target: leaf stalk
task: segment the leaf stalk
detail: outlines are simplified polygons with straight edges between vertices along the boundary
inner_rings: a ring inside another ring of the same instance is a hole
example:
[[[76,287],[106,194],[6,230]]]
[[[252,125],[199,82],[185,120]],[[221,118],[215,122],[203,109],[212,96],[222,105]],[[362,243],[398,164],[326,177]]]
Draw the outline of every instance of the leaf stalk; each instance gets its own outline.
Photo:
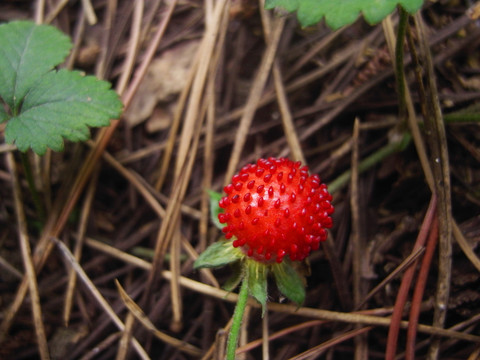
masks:
[[[20,156],[22,164],[24,169],[27,182],[37,214],[41,223],[44,224],[45,222],[46,216],[42,201],[41,202],[40,196],[35,185],[33,174],[30,161],[29,161],[27,153],[20,152]]]
[[[229,335],[227,343],[227,360],[235,360],[235,356],[238,340],[239,334],[244,313],[248,298],[248,271],[244,279],[243,279],[233,317],[232,324]]]

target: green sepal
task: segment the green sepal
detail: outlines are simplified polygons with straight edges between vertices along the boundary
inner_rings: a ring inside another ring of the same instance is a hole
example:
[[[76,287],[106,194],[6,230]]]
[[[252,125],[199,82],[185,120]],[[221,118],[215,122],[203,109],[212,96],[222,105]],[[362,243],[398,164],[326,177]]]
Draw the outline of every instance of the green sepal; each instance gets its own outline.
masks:
[[[285,259],[282,263],[276,263],[272,265],[272,269],[277,286],[280,292],[286,297],[297,304],[300,307],[304,301],[305,297],[305,289],[304,280],[293,267],[291,262]]]
[[[9,117],[3,106],[3,105],[0,101],[0,124],[8,120]]]
[[[227,241],[218,241],[209,246],[197,259],[194,263],[194,269],[205,268],[212,268],[221,267],[231,263],[239,260],[245,256],[241,250],[237,248],[234,248],[232,244],[233,240]]]
[[[221,230],[223,227],[218,218],[218,215],[223,212],[223,209],[219,206],[219,202],[222,197],[222,194],[214,191],[212,190],[207,190],[210,198],[210,215],[212,223],[219,229]]]
[[[262,316],[264,315],[266,307],[267,295],[267,286],[268,266],[255,260],[247,259],[245,263],[248,274],[246,277],[248,284],[249,294],[259,302],[262,306]]]
[[[222,288],[226,291],[231,292],[235,290],[239,285],[243,279],[245,274],[243,270],[243,263],[239,262],[235,262],[230,265],[232,269],[232,274],[223,285]]]

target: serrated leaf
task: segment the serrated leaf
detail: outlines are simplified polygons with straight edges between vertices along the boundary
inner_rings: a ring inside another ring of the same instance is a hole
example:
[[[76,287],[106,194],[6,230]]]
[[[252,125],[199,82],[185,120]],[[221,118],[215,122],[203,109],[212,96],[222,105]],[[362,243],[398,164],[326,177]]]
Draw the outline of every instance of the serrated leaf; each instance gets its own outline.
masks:
[[[249,294],[259,302],[262,306],[262,317],[264,313],[266,308],[267,294],[267,281],[268,269],[267,265],[260,263],[255,260],[247,260],[246,263],[248,275],[247,274],[246,278],[248,282],[248,286]]]
[[[353,23],[361,13],[369,24],[375,24],[381,21],[399,5],[403,7],[407,12],[413,13],[422,7],[423,0],[344,0],[340,1],[324,0],[266,0],[265,5],[267,9],[279,8],[289,12],[297,11],[297,16],[300,23],[304,27],[313,25],[319,22],[324,18],[328,26],[335,30],[343,26]]]
[[[221,267],[231,263],[239,260],[244,257],[243,253],[239,248],[234,248],[232,244],[232,240],[228,241],[218,241],[209,246],[197,259],[194,263],[194,269],[205,268],[212,268]]]
[[[271,9],[276,8],[274,7],[280,8],[288,12],[292,12],[296,10],[299,6],[299,4],[300,0],[266,0],[265,3],[265,8],[267,9]]]
[[[275,278],[276,284],[280,292],[286,297],[294,302],[299,306],[304,302],[305,296],[305,291],[304,282],[302,278],[293,267],[289,261],[285,260],[281,263],[276,263],[272,266],[272,270]]]
[[[25,95],[20,114],[11,118],[6,126],[5,135],[7,142],[15,143],[19,150],[24,151],[31,147],[33,151],[40,155],[44,154],[47,147],[59,152],[63,148],[63,138],[73,141],[82,141],[89,138],[89,131],[88,126],[106,126],[110,124],[110,119],[117,118],[121,112],[122,104],[116,92],[110,89],[110,84],[93,76],[82,76],[80,72],[61,70],[57,72],[52,71],[44,75]]]
[[[210,215],[212,223],[219,229],[221,230],[223,227],[218,218],[218,214],[222,213],[223,209],[219,206],[219,202],[222,197],[222,194],[208,189],[208,193],[210,198]]]
[[[72,46],[70,39],[65,35],[53,26],[43,25],[37,25],[30,21],[14,21],[9,23],[0,25],[0,97],[7,103],[14,115],[23,98],[31,86],[37,82],[40,77],[62,62],[68,54]]]

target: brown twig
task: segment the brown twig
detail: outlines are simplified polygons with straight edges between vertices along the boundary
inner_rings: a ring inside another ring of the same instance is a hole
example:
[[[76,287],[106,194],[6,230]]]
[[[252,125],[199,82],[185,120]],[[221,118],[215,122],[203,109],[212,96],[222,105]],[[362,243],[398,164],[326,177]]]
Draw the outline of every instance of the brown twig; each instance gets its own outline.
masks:
[[[280,154],[280,156],[286,156],[287,151],[291,152],[291,157],[296,161],[301,161],[304,165],[306,162],[295,128],[292,115],[288,101],[284,83],[282,77],[282,73],[280,69],[279,60],[275,59],[273,64],[272,73],[273,71],[275,89],[285,135],[289,147],[290,148]],[[268,44],[271,40],[273,28],[269,13],[262,7],[261,14],[266,41]]]
[[[224,184],[228,183],[233,175],[238,165],[241,155],[248,133],[251,124],[256,110],[259,104],[265,84],[274,60],[275,55],[285,22],[285,18],[277,18],[275,22],[274,29],[270,40],[264,54],[256,77],[252,84],[243,115],[237,130],[232,152],[229,161],[227,170],[225,176]]]
[[[431,155],[431,166],[433,170],[435,190],[438,197],[438,217],[443,220],[439,222],[439,256],[437,289],[433,325],[439,327],[444,327],[450,290],[452,258],[452,226],[450,176],[448,149],[444,124],[439,101],[435,74],[425,27],[421,14],[416,14],[415,19],[423,63],[426,73],[425,92],[424,96],[426,103],[423,108],[427,138]],[[438,358],[440,349],[440,339],[434,339],[431,344],[427,359],[433,360]]]
[[[74,251],[73,253],[76,260],[80,262],[86,233],[88,217],[89,218],[95,193],[97,186],[97,182],[98,170],[90,181],[82,208],[76,239]],[[63,319],[65,326],[68,326],[72,307],[76,284],[76,274],[72,269],[68,276],[67,287],[65,295],[65,299],[63,315]]]
[[[6,154],[7,165],[11,175],[14,204],[18,228],[18,234],[23,263],[25,270],[25,275],[27,279],[29,292],[31,300],[31,304],[35,330],[38,346],[39,354],[42,360],[46,360],[50,359],[49,351],[47,341],[40,303],[40,299],[34,265],[32,259],[27,226],[27,222],[24,211],[20,183],[18,178],[16,166],[13,154],[10,152]]]
[[[80,265],[75,259],[73,255],[67,247],[58,239],[52,238],[51,241],[56,244],[64,258],[77,274],[80,280],[84,283],[88,290],[117,327],[122,332],[125,328],[125,324],[120,319],[111,306],[91,280]],[[150,359],[147,353],[136,339],[132,337],[132,344],[138,355],[143,359]]]
[[[37,271],[42,268],[52,249],[53,245],[49,239],[58,236],[67,222],[69,216],[80,196],[84,187],[120,121],[116,120],[107,128],[103,128],[99,133],[95,147],[87,157],[76,178],[65,203],[64,199],[57,199],[57,206],[52,210],[45,226],[41,237],[35,249],[33,259]],[[147,53],[142,63],[136,72],[129,87],[126,91],[122,98],[126,109],[129,105],[135,92],[144,76],[168,24],[176,4],[177,0],[173,0],[170,4],[164,17],[147,50]],[[5,317],[0,325],[0,343],[3,341],[22,303],[28,288],[27,279],[25,276],[21,283]]]
[[[359,148],[360,122],[358,118],[355,118],[352,137],[351,169],[352,169],[350,185],[351,193],[350,201],[352,224],[351,239],[353,256],[352,260],[353,264],[352,269],[354,301],[355,305],[359,304],[364,296],[363,272],[364,266],[365,242],[362,233],[360,214],[359,181],[359,171],[358,167],[359,159]],[[365,334],[360,335],[355,337],[355,348],[354,355],[356,360],[368,359],[368,342]]]
[[[386,327],[391,326],[391,318],[378,316],[368,315],[375,310],[345,313],[306,307],[298,307],[294,305],[290,305],[275,303],[267,303],[268,310],[273,311],[324,320],[337,321],[354,324],[362,324]],[[233,303],[237,301],[238,295],[182,276],[179,281],[181,285],[195,292]],[[459,339],[467,341],[480,343],[480,337],[478,336],[463,333],[449,329],[436,328],[428,325],[419,324],[417,330],[423,333]],[[125,253],[108,245],[104,245],[97,248],[102,251],[107,251],[110,255],[143,269],[148,270],[152,270],[152,264],[146,261]],[[169,280],[172,278],[171,272],[164,270],[160,273],[164,279]],[[255,300],[251,299],[248,304],[256,308],[260,308],[260,305]],[[404,329],[408,328],[408,321],[400,321],[400,327]],[[86,242],[90,245],[90,241]]]
[[[352,330],[336,337],[308,350],[303,353],[296,356],[290,358],[289,360],[303,360],[318,356],[328,349],[333,346],[341,343],[350,339],[354,337],[357,338],[357,337],[366,333],[372,329],[372,327],[365,327],[353,330]]]

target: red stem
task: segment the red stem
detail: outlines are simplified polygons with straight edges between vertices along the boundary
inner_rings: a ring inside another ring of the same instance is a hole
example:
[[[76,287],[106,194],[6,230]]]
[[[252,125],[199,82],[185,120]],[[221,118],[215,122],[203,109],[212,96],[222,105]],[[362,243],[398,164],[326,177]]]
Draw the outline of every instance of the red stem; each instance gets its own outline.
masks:
[[[403,310],[407,299],[409,290],[414,276],[416,265],[418,263],[418,259],[411,264],[411,265],[405,272],[398,292],[390,324],[385,355],[385,360],[394,360],[396,352],[398,337]],[[435,195],[432,195],[432,197],[423,222],[412,252],[424,246],[435,214],[437,200]]]
[[[407,360],[411,360],[415,359],[415,343],[417,332],[418,318],[419,318],[421,303],[423,296],[430,267],[438,240],[438,217],[435,215],[432,225],[428,240],[426,249],[419,272],[417,281],[412,299],[412,306],[410,312],[408,329],[407,334],[406,351],[405,355]]]

